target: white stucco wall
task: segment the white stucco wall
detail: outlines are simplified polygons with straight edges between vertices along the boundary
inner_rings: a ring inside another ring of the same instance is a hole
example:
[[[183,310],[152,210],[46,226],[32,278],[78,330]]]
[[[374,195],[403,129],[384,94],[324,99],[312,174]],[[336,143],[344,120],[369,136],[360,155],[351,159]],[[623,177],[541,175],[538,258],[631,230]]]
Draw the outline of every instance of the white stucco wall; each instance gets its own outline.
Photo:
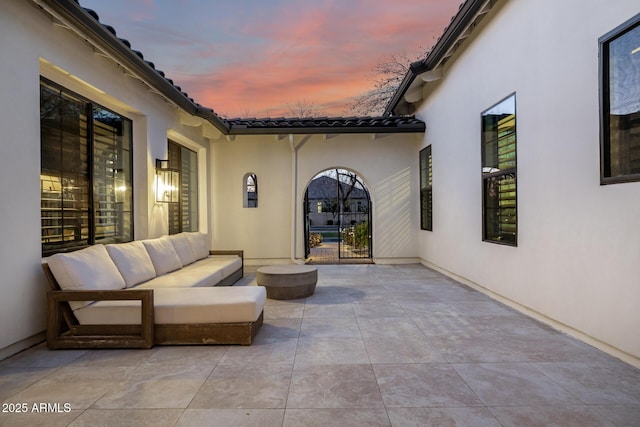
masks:
[[[244,249],[248,263],[288,262],[292,259],[293,242],[295,238],[295,258],[304,258],[303,213],[303,200],[306,187],[316,174],[330,168],[340,167],[354,171],[363,179],[371,194],[373,209],[373,254],[376,262],[398,262],[417,261],[418,245],[414,231],[418,226],[417,217],[418,189],[417,161],[414,155],[416,136],[405,134],[372,137],[368,135],[342,135],[325,138],[321,135],[293,136],[293,143],[297,148],[297,173],[294,172],[294,161],[289,136],[279,139],[274,136],[240,136],[231,142],[217,142],[212,145],[212,202],[214,247],[224,249]],[[242,208],[242,177],[249,172],[257,173],[259,200],[258,209]],[[292,201],[295,190],[295,215]],[[295,229],[292,221],[295,216]]]
[[[52,20],[29,2],[18,0],[3,1],[0,13],[0,122],[0,157],[4,160],[0,172],[0,255],[0,359],[29,344],[30,337],[41,339],[40,333],[45,330],[45,293],[47,288],[41,268],[40,217],[40,107],[39,80],[41,75],[133,120],[134,150],[133,149],[135,238],[155,237],[166,232],[166,211],[154,204],[153,183],[155,158],[166,158],[168,130],[185,135],[185,139],[204,150],[203,157],[207,159],[208,141],[197,134],[197,129],[181,126],[176,108],[168,105],[161,97],[150,92],[139,80],[126,76],[114,63],[95,53],[90,46],[69,30],[55,25]],[[205,211],[203,222],[206,230],[208,216]],[[207,188],[207,179],[201,179],[203,187]],[[207,176],[206,164],[202,177]]]
[[[640,12],[637,3],[628,1],[570,0],[518,0],[498,3],[503,7],[494,9],[445,69],[443,80],[426,88],[427,97],[416,115],[426,122],[427,132],[418,149],[432,144],[434,225],[433,232],[420,231],[420,256],[424,263],[448,271],[555,322],[560,326],[622,357],[640,358],[640,281],[638,274],[640,249],[640,182],[601,186],[599,180],[598,38]],[[480,113],[513,92],[516,92],[518,177],[518,248],[482,242],[482,200],[480,144]]]

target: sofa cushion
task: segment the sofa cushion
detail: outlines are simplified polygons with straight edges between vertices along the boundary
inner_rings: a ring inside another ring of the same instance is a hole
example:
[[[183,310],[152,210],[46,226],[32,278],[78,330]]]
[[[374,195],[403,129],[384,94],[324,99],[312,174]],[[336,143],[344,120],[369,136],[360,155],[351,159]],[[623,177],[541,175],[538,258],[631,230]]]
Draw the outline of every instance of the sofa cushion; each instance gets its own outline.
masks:
[[[172,287],[178,288],[201,287],[210,287],[215,285],[224,278],[222,269],[198,269],[192,268],[197,264],[193,264],[176,271],[169,274],[163,275],[141,284],[136,287],[136,289],[154,289]]]
[[[266,292],[263,286],[244,286],[240,287],[175,288],[164,288],[154,290],[154,315],[156,324],[234,323],[239,322],[252,322],[257,320],[263,310],[266,299]],[[93,304],[76,311],[75,314],[81,324],[141,324],[140,301],[98,301]]]
[[[124,279],[126,287],[131,287],[155,277],[156,273],[151,259],[145,247],[141,241],[133,241],[133,242],[118,244],[110,244],[106,245],[106,250],[120,272]]]
[[[197,260],[196,255],[185,232],[172,235],[168,236],[169,239],[173,245],[175,250],[177,254],[180,259],[183,266],[189,265]]]
[[[47,262],[57,282],[63,290],[112,290],[125,288],[125,280],[101,243],[75,252],[53,255],[47,258]],[[69,301],[70,307],[74,310],[92,303],[92,301]]]
[[[197,260],[205,258],[209,256],[209,246],[207,242],[207,237],[205,234],[198,232],[189,232],[185,233],[194,252]]]
[[[190,266],[189,267],[190,269],[219,270],[222,272],[222,279],[227,277],[242,267],[242,258],[235,255],[214,255],[198,261]]]
[[[150,257],[157,276],[171,272],[181,268],[182,266],[181,262],[170,240],[166,236],[154,239],[148,239],[142,241]]]

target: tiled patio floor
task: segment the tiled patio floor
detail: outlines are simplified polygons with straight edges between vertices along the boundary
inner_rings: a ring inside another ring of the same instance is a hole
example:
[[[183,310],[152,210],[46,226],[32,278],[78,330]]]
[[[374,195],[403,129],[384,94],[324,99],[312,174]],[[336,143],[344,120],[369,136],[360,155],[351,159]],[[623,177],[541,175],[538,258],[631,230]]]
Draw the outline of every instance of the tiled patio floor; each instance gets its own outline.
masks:
[[[343,265],[319,267],[319,282],[315,295],[305,300],[267,302],[264,325],[253,346],[156,347],[150,350],[49,351],[42,345],[0,362],[0,399],[3,403],[0,426],[70,425],[75,426],[361,426],[635,426],[640,425],[640,371],[570,337],[561,334],[435,272],[420,266]],[[33,404],[61,404],[59,413],[33,413]],[[26,403],[28,413],[6,413],[22,403]],[[255,284],[255,274],[249,272],[241,284]],[[63,404],[70,404],[71,412],[64,412]]]

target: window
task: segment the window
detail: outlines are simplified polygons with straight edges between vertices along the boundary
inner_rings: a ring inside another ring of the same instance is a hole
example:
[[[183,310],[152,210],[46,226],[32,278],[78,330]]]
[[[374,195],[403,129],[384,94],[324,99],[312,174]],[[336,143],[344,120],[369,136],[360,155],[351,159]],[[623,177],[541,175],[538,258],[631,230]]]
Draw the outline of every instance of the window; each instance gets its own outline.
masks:
[[[483,240],[517,246],[517,204],[516,189],[517,185],[516,142],[516,122],[515,93],[482,113],[482,170],[483,192]]]
[[[257,177],[255,173],[249,173],[244,176],[243,181],[243,208],[258,208],[258,186]]]
[[[424,230],[432,231],[432,157],[431,146],[429,146],[420,151],[420,193],[421,215],[421,229]]]
[[[57,252],[99,243],[110,243],[131,241],[133,237],[132,180],[132,122],[121,116],[48,81],[42,78],[40,87],[41,133],[41,240],[43,257]]]
[[[180,171],[180,190],[179,203],[168,203],[169,223],[169,234],[174,234],[182,232],[190,232],[198,230],[198,178],[197,153],[172,141],[168,141],[168,152],[169,168]]]
[[[626,23],[600,38],[601,109],[601,183],[605,184],[621,182],[640,181],[640,14]]]

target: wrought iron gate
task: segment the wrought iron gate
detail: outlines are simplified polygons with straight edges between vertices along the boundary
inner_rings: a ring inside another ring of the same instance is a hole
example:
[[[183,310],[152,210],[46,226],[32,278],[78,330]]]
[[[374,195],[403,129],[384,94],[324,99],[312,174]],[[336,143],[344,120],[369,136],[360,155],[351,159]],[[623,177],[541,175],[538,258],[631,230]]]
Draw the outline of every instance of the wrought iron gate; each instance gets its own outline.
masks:
[[[319,173],[308,186],[304,198],[304,224],[305,258],[312,258],[311,262],[328,263],[340,262],[340,260],[367,259],[372,258],[371,203],[369,192],[361,179],[353,172],[342,169],[332,169]]]

